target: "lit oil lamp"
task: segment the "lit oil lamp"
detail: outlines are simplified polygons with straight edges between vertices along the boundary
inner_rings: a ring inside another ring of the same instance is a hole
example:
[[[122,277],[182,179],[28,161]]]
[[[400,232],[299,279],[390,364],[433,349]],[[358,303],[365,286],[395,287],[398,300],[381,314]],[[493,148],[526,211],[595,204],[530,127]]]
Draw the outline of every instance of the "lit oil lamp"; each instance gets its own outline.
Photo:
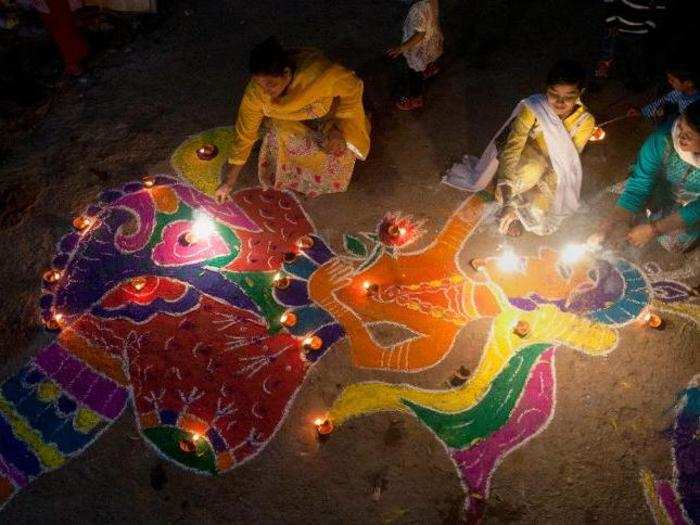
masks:
[[[82,215],[74,218],[72,225],[79,231],[83,231],[89,228],[94,222],[91,218]]]
[[[519,257],[515,253],[512,249],[506,248],[498,258],[497,263],[500,270],[504,272],[509,272],[509,273],[517,271],[521,266],[521,262]]]
[[[562,249],[561,259],[563,263],[569,264],[573,264],[581,260],[585,255],[588,250],[587,244],[569,244]]]
[[[387,230],[390,236],[397,238],[401,237],[405,235],[407,231],[406,228],[399,226],[398,225],[394,223],[389,226]]]
[[[330,418],[326,417],[327,418],[316,418],[313,422],[316,427],[317,432],[320,437],[324,437],[329,435],[333,431],[334,427],[332,422]]]
[[[523,320],[519,320],[516,324],[513,330],[513,333],[522,338],[528,335],[530,331],[530,326],[528,322]]]
[[[213,144],[205,144],[198,148],[196,152],[197,156],[200,160],[207,161],[211,160],[218,155],[218,147]]]
[[[192,439],[181,439],[178,444],[180,449],[184,452],[189,454],[197,452],[196,451],[196,445]]]
[[[273,286],[278,289],[285,289],[289,287],[291,283],[291,279],[288,276],[277,273],[273,279]]]
[[[296,325],[298,318],[296,314],[292,312],[284,312],[282,315],[280,320],[282,325],[286,327],[292,327]]]
[[[305,337],[302,343],[303,349],[309,350],[316,351],[321,349],[323,345],[323,340],[318,336],[314,335]]]
[[[600,126],[596,126],[593,130],[593,131],[590,137],[589,136],[589,141],[594,142],[601,141],[605,138],[606,134],[605,130],[601,127]]]
[[[181,439],[178,443],[179,449],[188,454],[195,454],[198,456],[204,455],[206,448],[199,446],[200,440],[203,440],[202,436],[198,433],[192,433],[190,437]]]
[[[641,318],[643,324],[651,328],[659,330],[663,329],[664,325],[663,319],[658,315],[650,311],[646,311]]]
[[[131,286],[137,291],[140,291],[146,286],[147,282],[146,278],[142,276],[141,276],[133,278],[130,282]]]
[[[144,186],[144,187],[149,188],[153,187],[155,185],[156,179],[154,176],[146,176],[142,178]]]
[[[379,287],[377,283],[372,283],[369,281],[364,281],[362,285],[362,287],[366,294],[369,295],[377,293],[379,291]]]
[[[58,281],[59,281],[62,276],[61,272],[55,269],[51,269],[43,273],[43,280],[47,283],[52,284]]]
[[[303,235],[305,236],[300,237],[296,242],[297,247],[300,249],[307,249],[311,248],[314,244],[314,241],[312,237],[308,235]]]
[[[47,329],[52,330],[60,330],[62,325],[63,319],[63,314],[59,313],[54,313],[50,318],[45,321],[45,325]]]

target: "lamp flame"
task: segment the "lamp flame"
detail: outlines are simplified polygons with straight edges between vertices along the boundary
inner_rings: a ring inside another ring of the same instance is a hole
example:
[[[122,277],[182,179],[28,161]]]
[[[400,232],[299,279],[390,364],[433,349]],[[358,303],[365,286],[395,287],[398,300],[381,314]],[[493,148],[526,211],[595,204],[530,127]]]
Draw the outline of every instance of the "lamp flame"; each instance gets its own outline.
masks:
[[[320,437],[324,437],[329,435],[333,431],[334,427],[331,419],[327,417],[323,418],[319,417],[320,418],[315,418],[313,422],[316,427],[317,432]]]
[[[590,137],[589,136],[589,141],[594,142],[601,141],[605,138],[606,134],[605,130],[601,127],[600,126],[596,126],[593,131]]]
[[[568,244],[563,250],[561,255],[561,259],[564,263],[568,264],[572,264],[578,261],[586,254],[587,250],[587,246],[584,244]]]
[[[195,212],[194,221],[191,231],[196,238],[199,239],[207,238],[208,237],[215,232],[215,225],[212,219],[206,214],[202,212]]]
[[[510,273],[519,270],[521,266],[521,262],[520,259],[511,248],[505,248],[502,254],[498,257],[497,262],[498,267],[501,271]]]
[[[302,343],[303,347],[312,350],[318,350],[322,348],[323,344],[323,340],[318,336],[314,335],[312,336],[308,336],[303,339]]]

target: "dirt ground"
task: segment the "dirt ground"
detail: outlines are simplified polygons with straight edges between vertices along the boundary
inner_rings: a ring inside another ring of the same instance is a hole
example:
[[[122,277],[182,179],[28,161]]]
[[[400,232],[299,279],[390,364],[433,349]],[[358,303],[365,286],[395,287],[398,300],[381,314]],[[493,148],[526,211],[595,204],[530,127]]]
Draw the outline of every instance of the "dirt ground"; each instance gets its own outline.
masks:
[[[154,32],[104,59],[93,73],[95,82],[66,90],[34,129],[5,135],[0,194],[3,198],[0,270],[2,278],[0,312],[0,378],[15,372],[37,349],[49,341],[38,320],[39,277],[53,255],[55,242],[69,229],[71,218],[105,189],[151,173],[169,172],[168,156],[189,134],[230,123],[246,80],[247,50],[269,34],[278,34],[288,46],[318,46],[365,78],[367,102],[374,124],[371,156],[358,166],[348,192],[302,201],[323,236],[339,248],[343,232],[370,231],[386,211],[400,209],[427,220],[428,242],[466,195],[439,183],[441,174],[464,153],[478,154],[519,99],[538,90],[549,64],[565,54],[593,64],[598,47],[599,2],[575,0],[441,2],[447,50],[446,70],[430,85],[425,109],[406,114],[392,110],[389,99],[391,74],[381,52],[398,41],[404,4],[396,0],[308,1],[304,2],[201,0],[175,3],[172,15]],[[351,366],[346,342],[341,342],[309,375],[279,433],[256,459],[216,479],[197,476],[159,458],[139,436],[128,412],[85,453],[66,466],[41,478],[10,502],[0,516],[0,523],[453,523],[459,520],[464,495],[456,472],[440,443],[411,416],[383,413],[354,419],[320,446],[307,422],[309,413],[327,408],[344,386],[369,378],[439,388],[460,363],[476,364],[486,327],[476,326],[460,338],[448,358],[432,370],[415,375],[361,371]],[[700,369],[697,327],[674,317],[665,332],[623,328],[619,347],[607,357],[595,358],[565,349],[558,352],[556,413],[547,429],[506,458],[494,474],[485,521],[491,523],[653,523],[639,481],[640,467],[650,468],[658,477],[671,478],[671,449],[664,432],[671,425],[676,396]],[[546,240],[529,234],[512,243],[521,253],[534,253],[537,247],[584,239],[613,198],[602,190],[623,179],[650,125],[625,120],[609,127],[607,141],[590,145],[584,155],[584,194],[592,211],[574,217],[561,232]],[[626,250],[624,257],[640,263],[655,261],[693,287],[700,283],[698,253],[671,257],[654,244],[642,250]],[[616,115],[651,94],[630,95],[615,81],[585,98],[600,120]],[[500,243],[492,227],[482,229],[469,244],[482,249]],[[257,183],[252,161],[239,182],[243,187]],[[380,501],[372,501],[371,492],[378,476],[386,481]]]

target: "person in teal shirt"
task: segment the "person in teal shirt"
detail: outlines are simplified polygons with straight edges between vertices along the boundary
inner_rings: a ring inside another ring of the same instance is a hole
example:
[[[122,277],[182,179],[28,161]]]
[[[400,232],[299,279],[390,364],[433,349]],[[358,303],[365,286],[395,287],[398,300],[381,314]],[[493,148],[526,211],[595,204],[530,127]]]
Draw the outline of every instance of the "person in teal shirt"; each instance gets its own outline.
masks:
[[[631,174],[613,212],[600,226],[597,233],[589,240],[595,243],[603,242],[617,228],[626,227],[626,240],[639,248],[656,238],[663,247],[672,252],[683,252],[695,247],[700,239],[700,100],[688,105],[680,117],[665,127],[657,130],[648,137],[641,149]],[[634,218],[642,212],[646,212],[647,221],[641,224],[634,225]]]

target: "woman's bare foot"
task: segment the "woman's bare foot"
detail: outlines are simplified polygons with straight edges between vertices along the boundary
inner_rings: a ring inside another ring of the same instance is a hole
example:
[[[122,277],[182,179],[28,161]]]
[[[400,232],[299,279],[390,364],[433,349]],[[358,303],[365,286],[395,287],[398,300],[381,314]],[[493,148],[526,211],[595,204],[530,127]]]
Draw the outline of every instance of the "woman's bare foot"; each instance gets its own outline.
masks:
[[[509,206],[503,208],[500,217],[499,230],[502,234],[514,237],[519,237],[523,232],[523,228],[522,224],[513,208]]]

